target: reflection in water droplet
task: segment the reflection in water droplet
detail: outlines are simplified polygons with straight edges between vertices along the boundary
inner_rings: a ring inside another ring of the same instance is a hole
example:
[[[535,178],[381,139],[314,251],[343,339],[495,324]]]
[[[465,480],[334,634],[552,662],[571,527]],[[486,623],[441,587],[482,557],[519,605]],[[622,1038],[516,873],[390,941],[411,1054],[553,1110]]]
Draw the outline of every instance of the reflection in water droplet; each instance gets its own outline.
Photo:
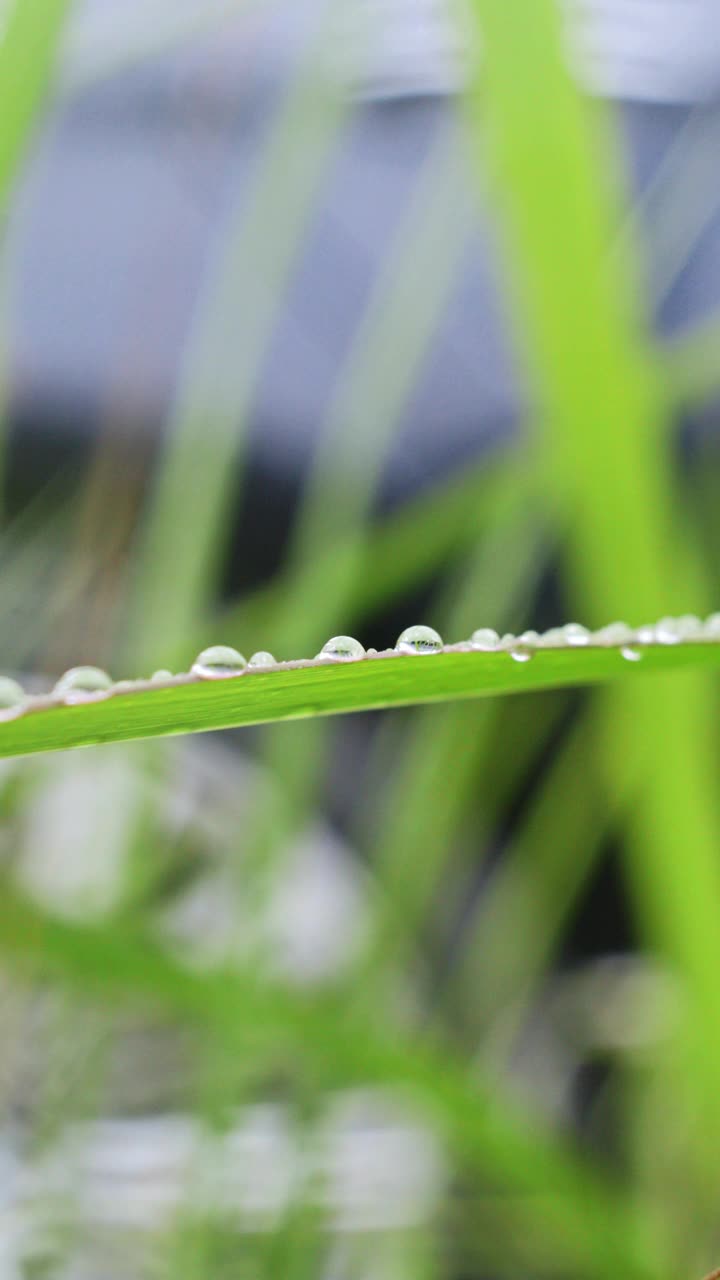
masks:
[[[0,712],[18,707],[25,701],[25,694],[22,688],[16,681],[9,677],[0,677]]]
[[[159,682],[164,681],[171,680],[174,678],[172,672],[166,669],[158,669],[151,675],[151,680]]]
[[[431,654],[440,652],[444,646],[440,634],[432,628],[422,625],[415,625],[404,630],[398,638],[396,645],[396,650],[404,654]]]
[[[591,638],[589,630],[585,627],[577,623],[569,623],[562,628],[562,632],[565,642],[571,646],[578,646],[587,645]]]
[[[68,670],[60,679],[55,686],[53,692],[54,696],[63,698],[67,702],[79,701],[111,690],[113,684],[110,677],[104,670],[90,666],[80,666]]]
[[[628,624],[622,621],[616,621],[605,626],[594,633],[593,638],[596,643],[611,646],[626,644],[634,637],[634,631]]]
[[[257,651],[250,657],[248,665],[254,668],[268,668],[276,665],[276,660],[272,654],[267,651]]]
[[[195,660],[191,668],[192,674],[205,679],[221,679],[240,675],[247,665],[246,660],[237,650],[228,646],[218,645],[203,650]]]
[[[350,661],[365,657],[365,647],[357,640],[350,636],[341,635],[330,638],[316,657],[333,659],[337,661]]]
[[[496,649],[501,639],[495,630],[488,628],[482,628],[473,632],[471,639],[471,643],[474,648],[482,650],[491,650]]]
[[[620,650],[622,658],[626,660],[636,662],[641,660],[642,656],[642,652],[637,648],[629,645],[625,645]]]

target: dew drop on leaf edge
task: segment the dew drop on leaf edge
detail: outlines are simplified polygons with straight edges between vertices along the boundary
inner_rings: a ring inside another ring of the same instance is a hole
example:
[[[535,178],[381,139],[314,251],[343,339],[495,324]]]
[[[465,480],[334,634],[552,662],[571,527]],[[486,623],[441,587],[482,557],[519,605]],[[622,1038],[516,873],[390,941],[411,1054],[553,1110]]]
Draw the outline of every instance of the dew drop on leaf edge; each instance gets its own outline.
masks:
[[[21,686],[13,679],[9,677],[0,677],[0,711],[5,711],[13,709],[20,706],[25,701],[25,693]]]
[[[248,666],[252,668],[268,668],[276,665],[276,659],[269,651],[257,651],[250,657]]]
[[[518,663],[528,663],[534,656],[535,649],[531,645],[517,641],[508,650],[511,658]]]
[[[102,669],[91,666],[79,666],[70,669],[63,674],[55,685],[53,692],[54,696],[63,698],[70,701],[112,690],[113,683],[109,675]]]
[[[194,661],[191,670],[193,674],[204,679],[223,679],[239,675],[246,669],[247,663],[242,654],[230,646],[216,645],[203,650]]]
[[[430,627],[422,625],[415,625],[405,629],[398,638],[395,646],[397,651],[404,654],[425,655],[441,652],[443,647],[443,642],[439,633]]]
[[[590,641],[591,635],[588,629],[580,624],[571,622],[562,627],[562,631],[565,643],[570,646],[580,646],[587,645]]]
[[[364,657],[366,652],[364,646],[353,637],[342,635],[333,637],[327,641],[317,656],[319,658],[330,658],[340,661],[350,661]]]
[[[492,650],[496,649],[500,641],[500,637],[496,631],[490,628],[481,628],[473,632],[470,642],[474,648],[482,650]]]

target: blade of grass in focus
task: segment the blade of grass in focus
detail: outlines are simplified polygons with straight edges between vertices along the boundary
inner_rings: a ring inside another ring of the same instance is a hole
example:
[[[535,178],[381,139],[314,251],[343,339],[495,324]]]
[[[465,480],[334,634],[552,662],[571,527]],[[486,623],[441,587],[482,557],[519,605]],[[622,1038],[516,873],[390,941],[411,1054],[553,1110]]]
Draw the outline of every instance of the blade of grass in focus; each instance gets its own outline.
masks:
[[[633,292],[634,273],[628,256],[611,271],[604,253],[615,205],[598,167],[610,158],[599,106],[580,102],[565,65],[559,14],[551,0],[538,0],[525,8],[523,23],[503,0],[471,0],[470,13],[483,38],[483,60],[476,65],[470,105],[477,151],[483,134],[482,161],[492,155],[508,242],[517,255],[513,287],[549,422],[546,439],[548,496],[566,511],[571,523],[567,557],[576,601],[589,618],[650,614],[704,606],[700,567],[681,525],[673,522],[675,502],[669,451],[659,442],[657,425],[668,413],[663,393],[645,347]],[[720,898],[717,856],[720,833],[710,773],[715,748],[706,692],[700,684],[670,682],[630,686],[607,751],[608,777],[619,785],[627,768],[645,779],[629,833],[628,867],[638,915],[653,943],[671,959],[689,987],[692,1022],[686,1028],[685,1070],[694,1077],[708,1110],[706,1159],[720,1131],[716,1082],[720,1071],[720,985],[716,979],[713,934]]]
[[[101,695],[58,701],[51,697],[35,699],[0,720],[0,758],[73,747],[168,736],[375,709],[618,681],[627,685],[648,684],[651,692],[662,687],[659,681],[645,681],[645,676],[688,670],[716,671],[720,663],[720,642],[649,646],[638,662],[627,660],[617,647],[544,649],[530,662],[516,663],[510,653],[447,649],[429,656],[408,656],[392,652],[351,662],[316,661],[252,670],[231,678],[207,679],[183,675],[168,683],[142,682]]]

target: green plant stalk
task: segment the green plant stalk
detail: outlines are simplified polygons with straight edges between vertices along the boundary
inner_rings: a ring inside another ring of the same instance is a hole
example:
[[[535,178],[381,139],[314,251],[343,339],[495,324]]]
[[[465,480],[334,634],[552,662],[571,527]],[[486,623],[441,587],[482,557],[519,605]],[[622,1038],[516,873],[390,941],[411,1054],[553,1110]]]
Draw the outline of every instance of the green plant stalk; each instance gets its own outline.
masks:
[[[58,43],[69,6],[69,0],[12,0],[0,42],[0,100],[2,107],[0,114],[0,207],[5,213],[9,193],[23,157],[28,133],[36,118],[52,72]]]
[[[537,0],[524,7],[522,24],[506,0],[472,0],[470,11],[483,42],[482,66],[477,61],[471,97],[476,159],[482,163],[490,152],[501,183],[505,224],[520,267],[513,284],[534,353],[534,368],[546,407],[549,497],[571,522],[568,559],[576,599],[589,615],[628,617],[704,606],[702,576],[682,526],[673,525],[675,506],[669,450],[658,442],[658,426],[668,415],[662,385],[641,336],[642,323],[632,299],[635,276],[627,257],[611,271],[605,250],[614,216],[614,202],[597,175],[597,156],[608,158],[599,107],[580,102],[565,65],[559,13],[551,0]],[[714,929],[720,903],[720,826],[708,775],[715,745],[707,695],[699,686],[636,682],[627,686],[624,719],[607,753],[608,778],[617,780],[627,761],[645,777],[629,841],[628,864],[638,915],[653,943],[672,959],[691,992],[692,1026],[687,1029],[686,1070],[694,1077],[708,1107],[708,1156],[720,1132],[720,984],[717,980]]]

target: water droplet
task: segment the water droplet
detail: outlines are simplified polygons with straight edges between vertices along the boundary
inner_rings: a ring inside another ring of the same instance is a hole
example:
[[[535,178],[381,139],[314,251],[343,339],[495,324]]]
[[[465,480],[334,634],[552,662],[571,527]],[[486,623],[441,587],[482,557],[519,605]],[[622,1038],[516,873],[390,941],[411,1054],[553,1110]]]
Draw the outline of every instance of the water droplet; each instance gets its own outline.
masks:
[[[112,682],[110,677],[104,670],[90,666],[78,666],[67,671],[56,684],[53,691],[54,696],[61,697],[68,703],[79,701],[109,692],[112,688]]]
[[[249,661],[249,666],[255,668],[268,668],[276,665],[276,660],[272,654],[267,651],[258,651],[252,655]]]
[[[654,629],[655,638],[658,643],[666,645],[675,644],[681,640],[681,631],[678,625],[678,620],[672,617],[663,617],[656,625]]]
[[[568,644],[563,627],[559,627],[549,629],[540,636],[540,646],[549,648],[564,647]]]
[[[510,656],[513,660],[519,663],[525,663],[529,661],[533,658],[535,651],[533,644],[521,643],[521,638],[518,638],[509,650]]]
[[[341,635],[333,637],[327,641],[320,652],[316,657],[321,658],[328,658],[339,661],[350,661],[365,657],[365,650],[363,645],[353,637]]]
[[[500,642],[500,638],[498,634],[495,630],[488,628],[482,628],[473,632],[470,642],[474,648],[482,650],[492,650],[496,648]]]
[[[438,632],[431,628],[423,625],[415,625],[404,630],[399,637],[396,644],[396,650],[404,654],[431,654],[440,652],[443,647],[443,641]]]
[[[191,668],[192,674],[205,679],[221,679],[240,675],[247,665],[245,658],[236,650],[230,646],[217,645],[203,650],[195,660]]]
[[[591,635],[588,629],[580,624],[576,623],[570,623],[561,628],[565,644],[572,646],[580,646],[587,645],[590,641]]]
[[[623,659],[634,662],[640,661],[642,657],[642,652],[637,648],[630,645],[626,645],[621,648],[620,652]]]
[[[174,679],[172,672],[166,669],[158,669],[152,674],[151,679],[152,681],[160,682]]]
[[[703,634],[703,624],[699,618],[695,615],[687,614],[676,619],[676,624],[682,641],[683,640],[698,640],[702,638]]]
[[[707,618],[703,626],[703,633],[706,638],[720,639],[720,613],[714,613]]]
[[[19,707],[25,701],[25,694],[23,689],[16,681],[9,677],[0,677],[0,711],[5,711]]]
[[[634,631],[627,623],[620,621],[616,621],[605,626],[594,633],[593,638],[596,643],[609,646],[616,646],[626,644],[634,637]]]

